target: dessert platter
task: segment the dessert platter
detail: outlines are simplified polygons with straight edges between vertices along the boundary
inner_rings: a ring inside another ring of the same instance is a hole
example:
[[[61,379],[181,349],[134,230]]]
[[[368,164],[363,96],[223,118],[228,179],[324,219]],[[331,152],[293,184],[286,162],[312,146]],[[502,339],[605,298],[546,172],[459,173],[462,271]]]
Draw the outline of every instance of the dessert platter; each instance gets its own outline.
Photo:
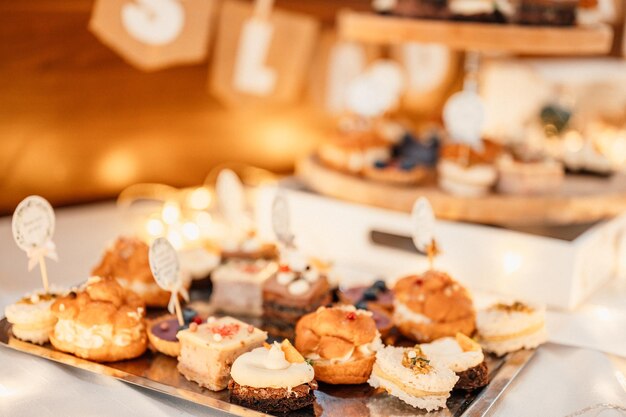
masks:
[[[412,213],[414,245],[429,256],[429,269],[414,274],[347,286],[331,278],[329,263],[302,253],[290,228],[287,197],[278,191],[272,207],[272,222],[276,242],[264,241],[256,235],[238,203],[229,204],[226,217],[231,223],[228,240],[214,243],[222,247],[220,264],[203,274],[191,274],[194,266],[182,260],[166,238],[158,238],[149,244],[133,237],[121,237],[109,246],[87,280],[70,289],[49,287],[44,258],[54,256],[53,231],[55,214],[41,197],[29,197],[13,218],[16,243],[27,252],[31,266],[40,265],[44,287],[7,306],[0,327],[0,343],[13,349],[118,379],[236,415],[344,416],[381,415],[484,416],[535,352],[535,348],[546,341],[545,307],[507,298],[478,310],[468,289],[449,274],[434,267],[439,248],[434,233],[435,216],[426,199],[417,200]],[[217,197],[242,201],[230,191]],[[39,211],[32,211],[32,198],[39,203]],[[213,285],[204,284],[208,274]]]

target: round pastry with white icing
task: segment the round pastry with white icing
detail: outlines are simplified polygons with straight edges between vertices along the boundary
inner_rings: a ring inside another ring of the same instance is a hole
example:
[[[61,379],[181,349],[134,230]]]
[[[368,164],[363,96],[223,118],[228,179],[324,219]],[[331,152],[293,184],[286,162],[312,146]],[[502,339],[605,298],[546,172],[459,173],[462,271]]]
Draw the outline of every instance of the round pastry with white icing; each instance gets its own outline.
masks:
[[[285,388],[290,389],[296,386],[310,382],[314,379],[314,372],[313,367],[303,360],[301,363],[290,363],[286,358],[280,344],[276,342],[268,349],[265,347],[257,348],[238,357],[232,365],[231,376],[235,382],[241,385],[257,388]]]
[[[315,399],[314,391],[317,387],[317,383],[314,379],[315,374],[312,366],[306,362],[301,354],[285,339],[281,344],[277,342],[257,348],[238,357],[234,362],[231,369],[231,375],[232,379],[228,386],[231,394],[230,398],[232,402],[266,412],[288,412],[311,405]]]

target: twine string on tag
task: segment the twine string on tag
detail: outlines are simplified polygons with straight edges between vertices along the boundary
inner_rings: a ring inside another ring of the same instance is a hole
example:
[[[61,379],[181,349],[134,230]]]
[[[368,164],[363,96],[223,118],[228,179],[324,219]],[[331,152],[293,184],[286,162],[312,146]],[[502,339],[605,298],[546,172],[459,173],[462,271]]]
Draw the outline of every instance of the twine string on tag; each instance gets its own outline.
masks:
[[[48,293],[49,288],[47,270],[45,262],[46,257],[58,262],[58,257],[55,244],[50,239],[40,246],[28,248],[26,252],[29,260],[28,263],[28,271],[31,271],[38,263],[39,265],[45,292]]]

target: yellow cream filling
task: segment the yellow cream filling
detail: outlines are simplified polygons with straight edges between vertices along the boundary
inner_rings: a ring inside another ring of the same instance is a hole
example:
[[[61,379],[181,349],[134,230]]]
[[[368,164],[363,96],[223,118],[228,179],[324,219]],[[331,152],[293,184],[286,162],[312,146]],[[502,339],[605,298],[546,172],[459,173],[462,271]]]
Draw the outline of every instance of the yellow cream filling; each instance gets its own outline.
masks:
[[[392,383],[400,388],[405,392],[415,397],[438,396],[446,396],[450,393],[446,392],[431,392],[420,390],[405,384],[402,380],[394,376],[390,375],[386,373],[375,363],[373,367],[373,374],[380,378],[388,381]]]
[[[500,335],[487,336],[481,335],[481,340],[488,342],[499,342],[506,341],[530,335],[538,331],[545,326],[545,323],[542,321],[538,323],[519,332]]]

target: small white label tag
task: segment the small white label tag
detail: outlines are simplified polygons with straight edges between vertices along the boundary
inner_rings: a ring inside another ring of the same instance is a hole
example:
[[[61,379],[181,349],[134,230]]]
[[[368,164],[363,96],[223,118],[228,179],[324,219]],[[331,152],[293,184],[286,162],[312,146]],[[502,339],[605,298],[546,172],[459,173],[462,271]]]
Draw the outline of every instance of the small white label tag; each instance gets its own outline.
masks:
[[[54,232],[55,224],[55,217],[54,212],[49,202],[40,196],[30,196],[20,202],[15,211],[12,220],[12,230],[15,241],[19,248],[25,251],[41,248],[51,241]]]
[[[219,174],[216,181],[216,193],[219,207],[221,212],[225,219],[233,225],[240,224],[245,217],[245,198],[244,187],[236,173],[229,169],[223,169]]]
[[[157,238],[152,244],[149,250],[149,265],[156,282],[161,288],[167,291],[177,291],[181,286],[181,282],[180,265],[177,252],[167,239],[163,238]]]
[[[432,242],[434,238],[435,226],[436,221],[433,209],[428,199],[421,197],[414,203],[411,215],[411,222],[413,227],[412,236],[415,247],[422,252],[426,252],[427,248]]]
[[[293,243],[294,237],[291,229],[289,208],[286,196],[284,192],[279,190],[276,195],[272,205],[272,222],[273,230],[278,240],[284,245],[290,247]]]
[[[446,103],[443,110],[443,117],[446,130],[448,131],[453,141],[465,143],[478,150],[482,149],[482,134],[485,116],[485,111],[483,101],[477,93],[470,91],[461,91],[451,96]]]
[[[178,0],[137,0],[124,4],[121,9],[121,20],[126,31],[134,38],[143,43],[154,46],[162,46],[173,42],[182,32],[185,22],[185,12],[183,7]]]

